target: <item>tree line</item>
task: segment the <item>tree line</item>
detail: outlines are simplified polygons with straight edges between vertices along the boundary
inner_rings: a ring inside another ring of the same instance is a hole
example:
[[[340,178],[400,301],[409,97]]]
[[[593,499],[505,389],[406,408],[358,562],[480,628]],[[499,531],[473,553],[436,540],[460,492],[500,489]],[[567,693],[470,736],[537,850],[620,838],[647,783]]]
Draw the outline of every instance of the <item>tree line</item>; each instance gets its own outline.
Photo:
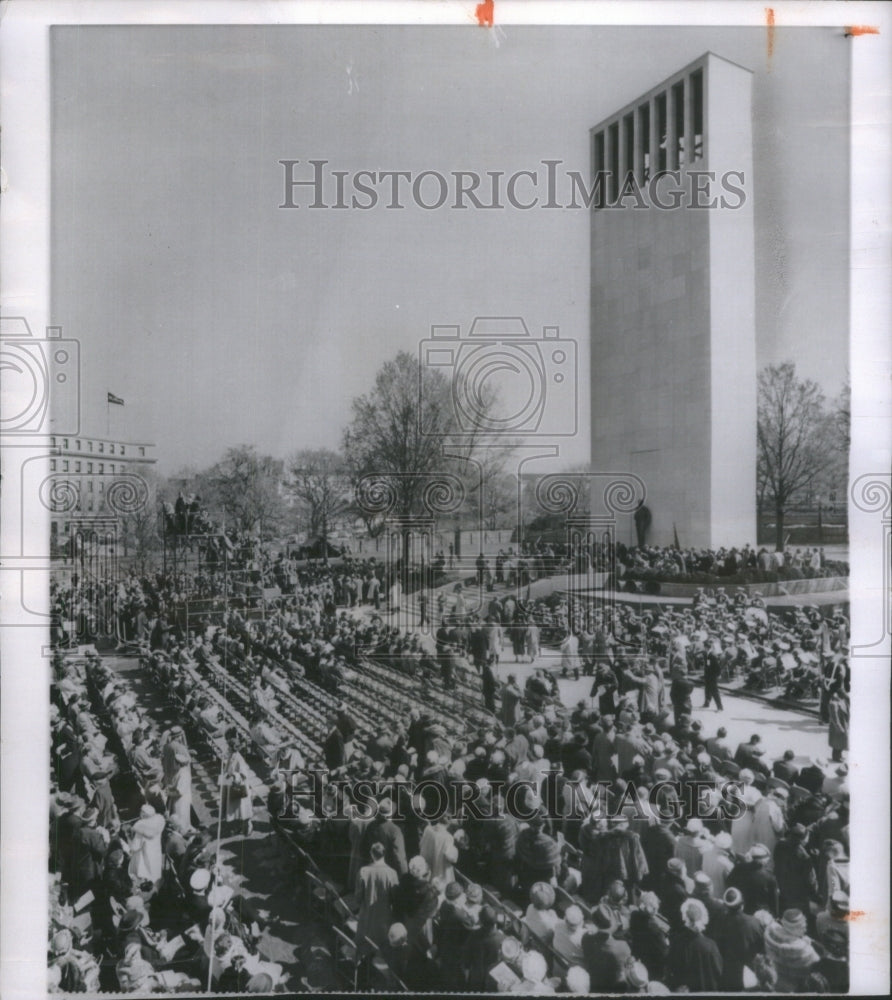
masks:
[[[389,513],[403,516],[420,513],[425,486],[435,474],[447,472],[461,483],[465,509],[473,509],[487,529],[515,526],[518,490],[517,477],[505,468],[511,448],[489,449],[486,433],[462,438],[460,444],[445,444],[457,429],[449,379],[440,372],[421,365],[415,355],[402,351],[380,367],[370,391],[354,399],[339,450],[303,447],[284,460],[260,453],[253,445],[230,446],[219,460],[204,470],[188,469],[157,483],[158,495],[173,501],[179,488],[200,496],[204,508],[240,532],[271,538],[301,533],[326,545],[338,526],[362,524],[373,537],[383,529],[386,515],[356,502],[361,484],[384,483],[393,494]],[[798,377],[793,362],[766,366],[758,375],[757,466],[757,507],[774,513],[776,548],[783,549],[786,513],[791,507],[836,492],[845,500],[850,427],[850,391],[847,383],[836,400],[828,400],[816,382]],[[153,515],[134,516],[125,527],[138,550],[150,545]],[[480,406],[495,413],[500,401],[493,395],[480,401]]]

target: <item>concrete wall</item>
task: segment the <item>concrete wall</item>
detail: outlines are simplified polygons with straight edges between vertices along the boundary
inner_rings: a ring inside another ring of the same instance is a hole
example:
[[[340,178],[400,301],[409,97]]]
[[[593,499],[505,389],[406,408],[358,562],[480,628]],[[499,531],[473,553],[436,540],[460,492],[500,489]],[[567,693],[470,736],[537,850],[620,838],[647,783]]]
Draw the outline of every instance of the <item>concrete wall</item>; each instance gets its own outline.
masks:
[[[687,202],[674,209],[603,208],[592,213],[591,306],[592,466],[598,470],[636,473],[645,481],[653,521],[648,541],[671,545],[676,533],[682,546],[709,546],[755,539],[755,360],[752,198],[740,209],[694,208]],[[751,177],[750,73],[710,54],[700,61],[704,76],[705,157],[681,167],[683,190],[690,191],[689,171],[741,170]],[[617,539],[628,542],[635,540],[630,518],[618,526]]]
[[[710,169],[720,176],[730,171],[743,171],[745,200],[739,208],[708,211],[710,229],[709,258],[711,349],[711,499],[713,512],[710,523],[710,546],[735,545],[756,541],[756,503],[757,413],[753,175],[751,107],[751,75],[744,69],[711,55],[709,59],[706,115],[710,149]]]

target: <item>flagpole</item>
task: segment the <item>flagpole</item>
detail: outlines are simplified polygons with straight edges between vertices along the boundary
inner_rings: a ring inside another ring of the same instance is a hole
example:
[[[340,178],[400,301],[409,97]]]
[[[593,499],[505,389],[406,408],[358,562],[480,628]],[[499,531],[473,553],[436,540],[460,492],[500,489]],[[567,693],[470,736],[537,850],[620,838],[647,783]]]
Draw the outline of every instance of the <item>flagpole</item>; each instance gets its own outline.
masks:
[[[110,401],[107,394],[107,437],[110,438]]]

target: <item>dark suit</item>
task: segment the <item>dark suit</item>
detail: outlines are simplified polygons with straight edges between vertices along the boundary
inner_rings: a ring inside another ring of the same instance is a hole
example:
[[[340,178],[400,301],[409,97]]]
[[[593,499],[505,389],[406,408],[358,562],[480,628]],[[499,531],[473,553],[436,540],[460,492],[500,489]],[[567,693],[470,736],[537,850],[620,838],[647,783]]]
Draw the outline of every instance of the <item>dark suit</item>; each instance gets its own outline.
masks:
[[[752,968],[755,957],[763,951],[763,932],[759,921],[753,916],[742,911],[732,912],[725,911],[708,929],[722,956],[723,968],[718,987],[722,991],[742,992],[744,988],[743,970],[746,965]]]
[[[585,933],[582,939],[582,947],[585,963],[590,979],[590,989],[592,993],[616,992],[622,983],[625,967],[631,956],[630,946],[624,941],[618,940],[606,932]]]
[[[104,837],[95,827],[82,826],[74,835],[72,849],[73,872],[74,876],[72,885],[75,895],[79,896],[89,889],[95,889],[103,867],[103,861],[107,847]]]
[[[707,657],[704,673],[704,707],[708,707],[713,699],[719,711],[723,709],[720,690],[718,684],[721,673],[721,656],[714,652],[710,652]]]
[[[385,849],[384,859],[387,865],[394,869],[399,876],[407,872],[407,865],[404,836],[401,830],[394,822],[379,815],[368,825],[363,833],[361,844],[361,858],[365,859],[370,857],[371,845],[376,842],[382,844]]]
[[[505,936],[503,932],[496,928],[481,928],[472,933],[465,946],[462,958],[462,964],[467,973],[467,989],[471,992],[485,992],[489,990],[488,973],[499,962],[501,955],[501,946]]]
[[[779,760],[774,762],[772,769],[774,776],[790,785],[797,782],[799,775],[799,770],[790,762]]]

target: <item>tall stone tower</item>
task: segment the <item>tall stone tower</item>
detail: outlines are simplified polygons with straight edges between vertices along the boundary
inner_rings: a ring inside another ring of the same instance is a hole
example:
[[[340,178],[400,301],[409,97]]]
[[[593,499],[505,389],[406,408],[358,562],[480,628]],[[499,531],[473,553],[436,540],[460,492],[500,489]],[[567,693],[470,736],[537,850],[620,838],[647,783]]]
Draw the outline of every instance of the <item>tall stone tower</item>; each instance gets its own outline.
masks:
[[[635,473],[645,482],[652,519],[647,541],[664,546],[677,538],[682,546],[712,547],[756,542],[756,429],[755,285],[750,71],[709,52],[596,126],[591,132],[595,183],[591,230],[591,417],[592,465],[597,470]],[[632,523],[619,537],[634,541]]]

